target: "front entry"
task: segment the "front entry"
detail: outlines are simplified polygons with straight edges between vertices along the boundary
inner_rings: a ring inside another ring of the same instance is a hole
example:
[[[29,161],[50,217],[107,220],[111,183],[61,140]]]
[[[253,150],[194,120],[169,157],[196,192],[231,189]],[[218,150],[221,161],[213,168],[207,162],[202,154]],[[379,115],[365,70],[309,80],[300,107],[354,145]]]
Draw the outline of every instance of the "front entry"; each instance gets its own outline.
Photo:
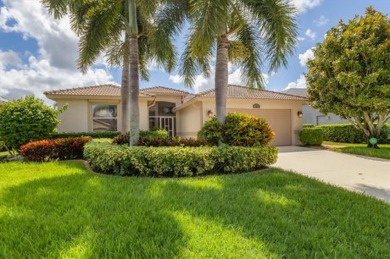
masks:
[[[163,129],[167,131],[170,137],[174,137],[176,134],[176,119],[175,114],[171,110],[175,107],[175,103],[163,102],[156,102],[153,106],[149,108],[149,129],[157,129],[155,128]]]

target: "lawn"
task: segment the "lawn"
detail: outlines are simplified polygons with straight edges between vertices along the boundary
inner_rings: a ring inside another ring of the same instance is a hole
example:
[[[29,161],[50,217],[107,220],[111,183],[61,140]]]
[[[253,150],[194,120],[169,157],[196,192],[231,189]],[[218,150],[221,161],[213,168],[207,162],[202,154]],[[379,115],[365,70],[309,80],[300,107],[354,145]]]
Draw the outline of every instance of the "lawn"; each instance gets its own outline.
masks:
[[[308,178],[274,168],[263,173],[249,173],[237,175],[213,176],[195,178],[163,179],[106,176],[89,173],[80,162],[23,163],[13,162],[0,164],[0,258],[36,258],[40,257],[61,258],[98,258],[102,257],[119,258],[127,257],[142,258],[300,258],[329,257],[354,258],[390,258],[390,205],[376,199],[336,188]]]
[[[379,144],[380,149],[377,149],[367,148],[367,144],[355,144],[347,143],[327,142],[323,142],[323,145],[326,146],[330,147],[334,151],[359,155],[375,157],[387,159],[390,159],[390,144]]]

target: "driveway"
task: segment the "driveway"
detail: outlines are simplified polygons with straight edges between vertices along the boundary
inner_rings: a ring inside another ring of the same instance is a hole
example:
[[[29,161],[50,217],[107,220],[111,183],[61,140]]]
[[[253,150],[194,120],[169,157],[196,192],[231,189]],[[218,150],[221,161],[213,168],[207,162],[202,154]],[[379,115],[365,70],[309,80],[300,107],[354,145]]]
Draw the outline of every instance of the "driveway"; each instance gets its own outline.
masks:
[[[353,155],[334,152],[326,150],[291,146],[286,147],[279,147],[279,155],[277,163],[273,166],[288,170],[292,170],[300,174],[316,178],[325,182],[340,186],[350,190],[367,194],[378,198],[390,203],[390,161],[382,159],[372,158]]]

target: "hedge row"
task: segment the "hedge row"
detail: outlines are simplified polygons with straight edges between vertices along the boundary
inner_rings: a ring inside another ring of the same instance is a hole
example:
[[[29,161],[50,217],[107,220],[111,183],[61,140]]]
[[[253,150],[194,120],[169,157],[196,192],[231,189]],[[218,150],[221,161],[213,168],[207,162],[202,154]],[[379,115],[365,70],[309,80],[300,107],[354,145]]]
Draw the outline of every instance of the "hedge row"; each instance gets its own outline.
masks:
[[[305,145],[315,146],[319,146],[322,144],[323,140],[323,133],[322,129],[310,127],[306,127],[308,128],[303,128],[299,133],[299,137],[302,144]]]
[[[52,139],[30,142],[26,144],[21,146],[19,151],[21,155],[25,158],[30,161],[34,161],[39,162],[52,160],[83,159],[83,152],[85,143],[91,141],[91,137],[80,137],[78,138],[68,138]]]
[[[97,143],[91,142],[86,145],[84,151],[84,157],[95,171],[108,174],[133,175],[141,176],[168,177],[193,176],[209,174],[230,173],[239,173],[263,168],[268,165],[275,163],[277,158],[277,148],[268,146],[260,147],[236,147],[230,146],[216,147],[133,147],[112,145],[104,143]]]
[[[322,129],[323,133],[323,137],[324,141],[340,142],[349,143],[367,143],[367,138],[364,133],[360,131],[350,124],[334,124],[332,125],[323,125],[317,126],[314,128]],[[378,142],[383,144],[390,143],[390,124],[386,124],[383,128],[380,137],[378,138]]]

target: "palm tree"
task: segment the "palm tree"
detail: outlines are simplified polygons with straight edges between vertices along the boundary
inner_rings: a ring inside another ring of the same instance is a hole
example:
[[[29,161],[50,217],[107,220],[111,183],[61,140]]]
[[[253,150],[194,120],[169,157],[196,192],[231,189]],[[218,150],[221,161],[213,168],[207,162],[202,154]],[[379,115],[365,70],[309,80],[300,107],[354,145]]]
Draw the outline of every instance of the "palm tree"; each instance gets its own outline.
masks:
[[[184,76],[184,82],[191,87],[194,83],[194,77],[201,70],[205,76],[209,76],[212,57],[216,55],[215,78],[216,104],[216,114],[219,121],[225,122],[228,79],[228,62],[241,66],[243,81],[251,87],[263,88],[264,80],[261,71],[264,59],[268,61],[270,65],[269,71],[274,71],[282,65],[287,66],[287,56],[291,54],[296,41],[297,32],[294,15],[294,8],[285,0],[188,0],[186,8],[175,8],[181,0],[174,0],[165,8],[172,15],[163,24],[167,24],[166,29],[176,30],[188,19],[190,23],[190,31],[185,50],[181,59],[180,74]]]
[[[148,80],[148,71],[147,66],[149,61],[154,60],[168,71],[172,70],[175,64],[176,54],[170,35],[156,27],[153,17],[161,1],[155,0],[144,1],[128,0],[101,0],[97,1],[87,0],[42,0],[43,3],[56,18],[60,18],[70,13],[72,29],[78,34],[80,41],[80,53],[78,63],[82,72],[86,72],[88,68],[94,63],[100,54],[104,52],[110,65],[117,66],[122,65],[121,100],[122,106],[122,118],[121,133],[125,134],[130,131],[130,143],[131,147],[139,138],[139,72],[144,80]]]

